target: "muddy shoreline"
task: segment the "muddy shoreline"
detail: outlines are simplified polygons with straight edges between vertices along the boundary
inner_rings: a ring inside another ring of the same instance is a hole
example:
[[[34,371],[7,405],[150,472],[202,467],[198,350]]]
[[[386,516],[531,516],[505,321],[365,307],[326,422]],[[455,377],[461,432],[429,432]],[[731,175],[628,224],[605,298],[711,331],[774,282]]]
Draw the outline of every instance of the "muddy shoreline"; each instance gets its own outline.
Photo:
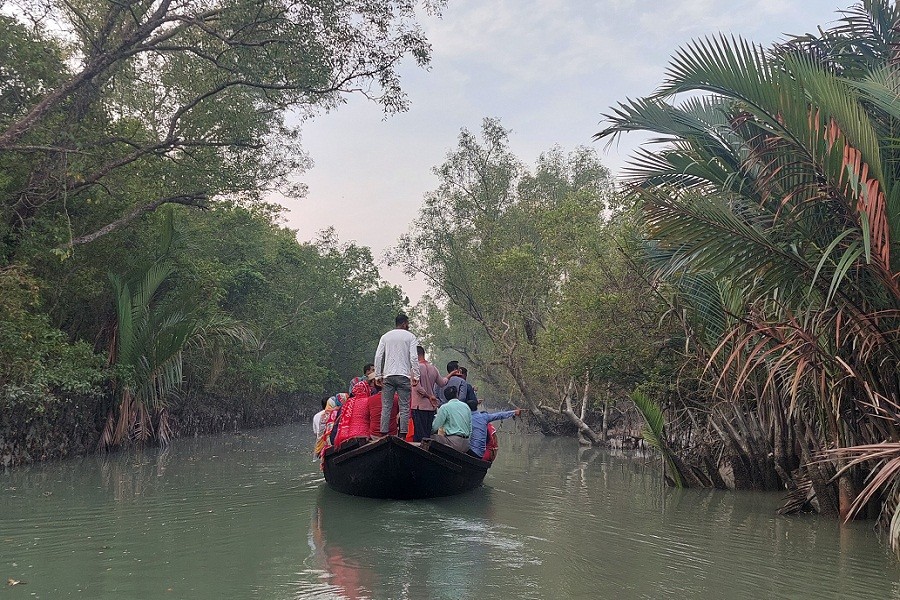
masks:
[[[24,406],[7,406],[0,413],[0,468],[14,468],[31,464],[60,460],[82,456],[96,452],[105,417],[107,402],[98,403],[95,398],[70,397],[44,405],[40,411]],[[205,396],[198,396],[170,407],[170,420],[175,438],[180,438],[229,433],[308,420],[320,409],[316,398],[286,395],[262,401],[244,402],[240,399]]]

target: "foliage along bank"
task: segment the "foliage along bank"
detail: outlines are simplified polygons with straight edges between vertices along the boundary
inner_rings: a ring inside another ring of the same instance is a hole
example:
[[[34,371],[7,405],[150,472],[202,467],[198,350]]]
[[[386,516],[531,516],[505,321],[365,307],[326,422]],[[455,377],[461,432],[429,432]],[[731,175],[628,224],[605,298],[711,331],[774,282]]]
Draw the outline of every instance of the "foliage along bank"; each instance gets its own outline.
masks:
[[[670,347],[679,343],[680,330],[659,323],[666,308],[627,251],[637,236],[636,213],[626,197],[616,191],[613,180],[592,149],[580,147],[568,152],[556,146],[541,154],[533,167],[528,167],[509,149],[509,131],[496,119],[484,119],[479,133],[462,129],[458,144],[435,170],[440,186],[426,197],[419,214],[392,253],[392,259],[412,275],[422,276],[429,284],[431,293],[417,308],[416,318],[441,367],[447,358],[460,358],[470,369],[487,401],[529,407],[532,421],[544,432],[570,431],[579,435],[585,444],[604,444],[608,429],[628,438],[638,423],[626,400],[636,386],[667,387],[676,367],[667,357]]]
[[[847,10],[834,27],[767,48],[724,36],[691,43],[676,54],[659,92],[649,97],[625,102],[608,114],[609,126],[596,136],[603,140],[632,131],[651,132],[657,144],[635,156],[620,196],[590,151],[547,151],[530,171],[508,150],[508,133],[496,120],[485,120],[480,138],[464,129],[458,145],[435,171],[441,182],[394,253],[397,263],[429,280],[434,294],[422,304],[420,317],[436,346],[464,357],[484,377],[489,396],[532,407],[536,419],[562,412],[590,443],[602,442],[608,410],[630,395],[648,423],[644,436],[664,454],[668,480],[678,485],[791,491],[783,511],[812,510],[848,518],[877,513],[900,550],[900,295],[898,291],[900,218],[896,49],[900,43],[900,9],[890,1],[866,0]],[[592,411],[605,414],[595,431],[585,421]]]
[[[698,394],[667,400],[666,450],[684,460],[679,472],[693,485],[715,485],[709,476],[722,452],[731,457],[731,467],[748,488],[792,490],[785,511],[810,509],[847,518],[879,514],[895,549],[900,550],[900,240],[900,155],[896,141],[900,110],[896,47],[900,44],[900,6],[884,0],[865,0],[844,11],[834,26],[768,48],[724,36],[694,42],[676,52],[660,90],[654,96],[623,102],[609,116],[610,124],[597,138],[609,138],[631,131],[648,131],[663,144],[634,158],[631,169],[631,191],[643,209],[644,260],[677,315],[688,342],[685,360],[694,361]]]
[[[161,257],[158,237],[170,226],[167,215],[155,215],[140,232],[145,242],[120,255],[116,271],[105,272],[107,247],[120,240],[116,234],[45,271],[41,280],[19,267],[2,270],[4,328],[0,341],[3,428],[0,455],[6,463],[43,459],[96,449],[109,418],[123,435],[103,442],[114,447],[133,440],[219,431],[292,420],[312,412],[321,396],[342,389],[370,357],[374,342],[404,303],[400,290],[381,281],[368,249],[339,242],[328,231],[315,243],[297,243],[294,232],[273,223],[271,214],[244,208],[220,206],[201,215],[183,209],[171,220],[178,233]],[[127,353],[112,277],[132,281],[133,291],[124,302],[134,315]],[[150,272],[165,262],[165,274],[152,289],[146,286]],[[165,377],[175,378],[184,384],[166,387]],[[70,281],[66,292],[50,282]],[[65,330],[78,337],[72,343]]]
[[[342,104],[345,94],[359,90],[390,113],[407,107],[396,68],[406,56],[425,66],[431,53],[417,20],[418,11],[437,11],[442,1],[299,2],[288,5],[276,0],[220,0],[204,4],[157,1],[138,6],[91,0],[79,4],[15,2],[0,15],[0,391],[0,457],[6,465],[153,438],[164,440],[181,429],[206,430],[288,418],[323,394],[333,392],[359,371],[379,333],[404,302],[398,289],[381,281],[368,249],[339,242],[330,231],[314,243],[298,244],[294,233],[280,226],[279,210],[263,201],[270,193],[302,196],[296,173],[310,165],[298,137],[304,120]]]

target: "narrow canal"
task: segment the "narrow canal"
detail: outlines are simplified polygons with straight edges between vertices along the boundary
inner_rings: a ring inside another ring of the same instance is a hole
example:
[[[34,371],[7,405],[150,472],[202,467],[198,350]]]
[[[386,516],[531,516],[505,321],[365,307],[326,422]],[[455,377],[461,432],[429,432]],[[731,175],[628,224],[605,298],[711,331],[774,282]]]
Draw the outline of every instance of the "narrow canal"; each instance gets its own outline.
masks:
[[[482,489],[457,497],[431,501],[391,502],[346,497],[328,490],[309,453],[313,438],[308,423],[215,438],[176,441],[168,450],[94,457],[0,473],[0,598],[184,599],[405,598],[411,599],[562,598],[771,598],[900,599],[900,567],[867,522],[844,527],[829,519],[776,517],[779,494],[677,491],[661,487],[657,472],[641,460],[599,451],[580,452],[573,440],[516,434],[510,423],[501,428],[501,452]]]

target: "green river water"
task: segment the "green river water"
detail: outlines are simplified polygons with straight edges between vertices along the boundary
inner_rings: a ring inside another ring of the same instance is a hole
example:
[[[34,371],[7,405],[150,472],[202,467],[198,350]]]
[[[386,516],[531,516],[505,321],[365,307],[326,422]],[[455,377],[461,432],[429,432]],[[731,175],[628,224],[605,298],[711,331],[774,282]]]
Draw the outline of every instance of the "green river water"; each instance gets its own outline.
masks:
[[[312,435],[308,423],[245,434],[177,441],[168,449],[87,458],[0,473],[0,600],[19,598],[160,599],[349,599],[709,598],[900,599],[900,567],[867,522],[843,527],[831,519],[775,516],[780,494],[677,491],[661,486],[658,472],[643,459],[594,450],[580,452],[574,440],[517,434],[514,424],[503,424],[500,455],[481,489],[460,496],[430,501],[396,502],[352,498],[329,490],[310,454]],[[10,587],[7,579],[25,582]]]

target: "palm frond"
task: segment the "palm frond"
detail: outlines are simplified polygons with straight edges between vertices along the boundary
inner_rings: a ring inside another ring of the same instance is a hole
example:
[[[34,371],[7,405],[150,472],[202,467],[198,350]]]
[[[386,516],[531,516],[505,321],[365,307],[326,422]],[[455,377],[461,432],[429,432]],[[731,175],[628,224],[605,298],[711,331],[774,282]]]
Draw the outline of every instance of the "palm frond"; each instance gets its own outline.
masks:
[[[664,425],[665,421],[660,407],[641,391],[635,390],[630,397],[645,421],[645,426],[642,432],[644,439],[648,444],[659,452],[676,487],[684,488],[684,480],[676,465],[665,439]]]

